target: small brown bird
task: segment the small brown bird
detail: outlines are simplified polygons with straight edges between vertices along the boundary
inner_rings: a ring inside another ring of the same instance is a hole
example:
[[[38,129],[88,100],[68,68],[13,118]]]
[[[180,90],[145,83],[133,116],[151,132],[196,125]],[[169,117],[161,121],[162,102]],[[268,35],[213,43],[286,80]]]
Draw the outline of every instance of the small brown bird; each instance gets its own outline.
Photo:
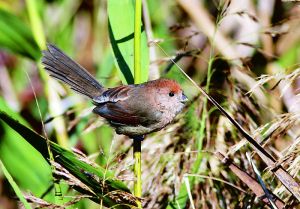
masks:
[[[179,84],[173,80],[165,79],[158,79],[140,84],[124,85],[108,89],[104,87],[91,75],[82,67],[66,55],[54,45],[48,44],[47,46],[48,50],[43,51],[42,63],[51,76],[69,85],[73,90],[89,97],[95,106],[93,112],[101,116],[107,120],[111,126],[115,128],[117,133],[126,135],[132,138],[142,137],[146,134],[160,130],[172,122],[176,115],[180,113],[188,99],[184,94]]]

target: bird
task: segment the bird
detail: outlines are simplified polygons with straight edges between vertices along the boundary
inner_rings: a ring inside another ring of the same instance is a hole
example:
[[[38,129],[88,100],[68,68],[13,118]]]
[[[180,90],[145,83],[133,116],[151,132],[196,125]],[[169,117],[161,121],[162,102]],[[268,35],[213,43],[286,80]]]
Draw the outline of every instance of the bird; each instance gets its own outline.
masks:
[[[170,79],[162,78],[138,84],[123,85],[111,88],[106,88],[102,85],[85,69],[69,57],[61,50],[53,44],[47,43],[47,49],[42,51],[42,62],[44,69],[48,72],[50,76],[68,85],[73,90],[88,97],[92,102],[94,106],[93,113],[97,114],[105,119],[115,130],[117,134],[122,134],[134,139],[143,139],[145,135],[162,129],[171,123],[174,119],[183,109],[188,99],[181,87],[176,81]]]

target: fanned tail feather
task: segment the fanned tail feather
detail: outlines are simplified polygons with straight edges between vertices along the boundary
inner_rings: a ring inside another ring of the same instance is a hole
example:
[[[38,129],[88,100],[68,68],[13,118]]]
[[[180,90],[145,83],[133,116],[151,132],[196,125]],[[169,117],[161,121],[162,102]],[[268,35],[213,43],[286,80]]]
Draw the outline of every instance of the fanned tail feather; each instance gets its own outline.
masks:
[[[82,67],[66,55],[59,49],[55,46],[51,44],[47,44],[48,49],[43,51],[43,55],[42,62],[45,68],[49,73],[53,77],[67,84],[74,90],[77,92],[87,96],[91,98],[91,99],[102,94],[105,89],[99,82],[95,80],[95,78]]]

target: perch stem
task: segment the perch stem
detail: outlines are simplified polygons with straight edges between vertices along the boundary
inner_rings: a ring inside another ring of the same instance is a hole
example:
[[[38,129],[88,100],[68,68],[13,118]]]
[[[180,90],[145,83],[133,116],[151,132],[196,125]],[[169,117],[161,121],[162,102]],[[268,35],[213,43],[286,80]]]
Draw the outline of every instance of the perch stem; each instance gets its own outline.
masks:
[[[138,84],[142,82],[141,71],[141,29],[142,21],[141,23],[142,13],[142,1],[140,0],[135,0],[135,10],[134,31],[134,84]],[[134,137],[137,138],[133,140],[133,150],[135,162],[134,167],[134,173],[135,177],[134,186],[134,195],[137,197],[141,197],[142,193],[141,167],[141,142],[143,137]],[[137,200],[137,206],[138,208],[142,208],[141,202]]]

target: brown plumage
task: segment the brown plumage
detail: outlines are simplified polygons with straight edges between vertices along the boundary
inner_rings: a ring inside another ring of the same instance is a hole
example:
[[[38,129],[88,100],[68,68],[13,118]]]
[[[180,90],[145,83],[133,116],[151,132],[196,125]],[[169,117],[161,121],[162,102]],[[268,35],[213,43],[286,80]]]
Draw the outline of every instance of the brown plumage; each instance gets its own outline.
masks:
[[[70,58],[54,45],[48,44],[48,50],[43,51],[42,63],[51,76],[69,85],[74,90],[89,97],[95,106],[93,112],[103,117],[115,128],[117,133],[126,135],[132,137],[142,136],[149,133],[160,130],[170,123],[182,109],[187,99],[178,83],[169,79],[159,79],[136,85],[125,85],[107,89],[97,82],[93,76],[89,74],[86,70]]]

